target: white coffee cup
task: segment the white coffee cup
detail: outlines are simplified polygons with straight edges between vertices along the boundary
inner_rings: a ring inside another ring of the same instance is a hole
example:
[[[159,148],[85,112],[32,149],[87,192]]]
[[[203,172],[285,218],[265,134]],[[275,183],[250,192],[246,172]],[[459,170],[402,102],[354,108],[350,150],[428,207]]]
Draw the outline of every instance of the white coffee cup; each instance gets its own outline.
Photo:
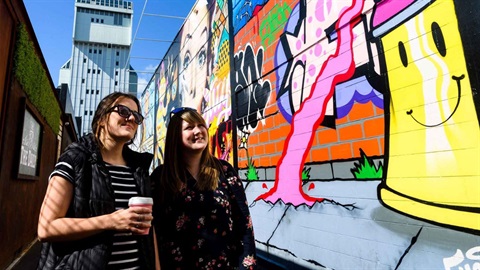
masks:
[[[140,197],[136,196],[138,197],[132,197],[130,198],[128,203],[129,207],[143,207],[147,208],[152,209],[153,203],[153,199],[149,197]],[[148,235],[149,233],[149,229],[151,228],[145,228],[140,234],[144,235]]]

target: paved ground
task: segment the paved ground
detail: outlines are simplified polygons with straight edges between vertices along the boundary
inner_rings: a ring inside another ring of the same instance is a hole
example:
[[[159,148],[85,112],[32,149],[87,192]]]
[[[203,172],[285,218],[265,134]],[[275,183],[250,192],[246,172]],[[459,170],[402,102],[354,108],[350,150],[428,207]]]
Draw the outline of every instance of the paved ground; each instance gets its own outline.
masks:
[[[36,242],[25,255],[20,258],[16,263],[16,264],[5,270],[35,270],[37,265],[41,248],[41,244],[38,242]],[[258,263],[259,263],[257,270],[283,270],[287,269],[287,268],[276,265],[266,260],[259,259]]]

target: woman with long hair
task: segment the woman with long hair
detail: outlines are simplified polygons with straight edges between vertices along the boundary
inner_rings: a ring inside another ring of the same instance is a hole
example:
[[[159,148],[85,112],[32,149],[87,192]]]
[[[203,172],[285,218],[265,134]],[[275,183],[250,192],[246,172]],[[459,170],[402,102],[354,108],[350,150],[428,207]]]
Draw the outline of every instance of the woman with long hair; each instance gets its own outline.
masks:
[[[102,99],[97,108],[92,123],[92,133],[69,145],[60,157],[49,179],[49,183],[40,213],[38,225],[38,237],[43,243],[38,269],[152,269],[156,268],[155,257],[155,248],[152,229],[148,236],[140,235],[144,228],[150,228],[153,217],[151,209],[144,207],[128,207],[129,198],[136,196],[151,196],[150,184],[148,171],[152,158],[152,154],[135,152],[128,147],[136,135],[138,127],[143,120],[138,99],[130,94],[115,92]]]
[[[255,246],[252,223],[246,198],[242,183],[235,170],[228,162],[215,158],[209,151],[209,136],[206,122],[203,118],[195,109],[183,107],[175,109],[171,114],[166,134],[164,164],[156,168],[150,177],[155,184],[154,197],[154,225],[156,232],[161,266],[165,269],[253,269],[256,264]]]

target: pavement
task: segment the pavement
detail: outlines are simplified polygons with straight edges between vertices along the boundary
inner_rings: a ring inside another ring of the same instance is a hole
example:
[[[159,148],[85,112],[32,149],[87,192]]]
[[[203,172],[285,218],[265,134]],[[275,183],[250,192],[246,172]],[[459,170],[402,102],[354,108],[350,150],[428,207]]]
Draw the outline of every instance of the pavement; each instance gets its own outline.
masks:
[[[35,241],[32,245],[29,250],[28,250],[19,258],[7,268],[4,270],[36,270],[37,264],[39,259],[41,248],[41,244],[39,241]],[[263,253],[259,250],[259,254],[257,270],[280,270],[289,269],[281,264],[274,262],[270,259],[263,255]]]

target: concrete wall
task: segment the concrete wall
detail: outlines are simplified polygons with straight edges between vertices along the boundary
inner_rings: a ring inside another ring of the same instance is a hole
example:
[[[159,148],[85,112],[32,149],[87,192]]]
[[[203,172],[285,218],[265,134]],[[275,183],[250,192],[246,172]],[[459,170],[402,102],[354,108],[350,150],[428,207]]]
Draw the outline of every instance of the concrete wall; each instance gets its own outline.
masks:
[[[162,163],[165,128],[172,108],[182,106],[196,107],[210,123],[211,149],[216,155],[236,165],[245,184],[255,230],[257,246],[264,256],[274,259],[281,258],[306,268],[359,269],[466,269],[480,267],[480,122],[478,33],[480,4],[475,1],[449,0],[362,1],[294,0],[235,0],[217,1],[198,1],[146,90],[142,94],[143,109],[146,114],[140,149],[155,152],[156,164]]]

